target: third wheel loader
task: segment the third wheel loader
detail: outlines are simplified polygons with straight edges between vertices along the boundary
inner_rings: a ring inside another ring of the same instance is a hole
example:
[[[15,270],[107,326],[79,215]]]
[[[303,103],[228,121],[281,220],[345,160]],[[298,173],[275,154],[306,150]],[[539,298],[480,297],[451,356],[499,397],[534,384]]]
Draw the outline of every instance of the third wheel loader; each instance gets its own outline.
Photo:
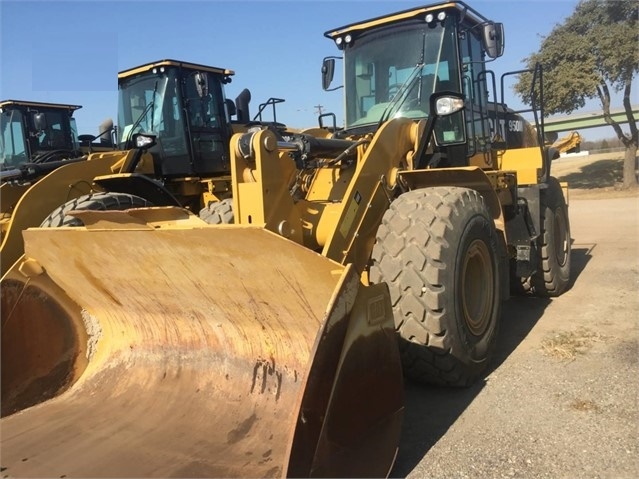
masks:
[[[100,135],[78,135],[74,114],[82,106],[54,103],[18,100],[0,100],[0,276],[22,255],[23,249],[21,233],[26,227],[39,225],[54,205],[61,203],[86,190],[82,180],[86,180],[86,175],[96,175],[110,171],[103,161],[95,161],[90,164],[84,163],[93,152],[93,160],[108,155],[113,148],[112,137],[113,123],[110,119],[100,124]],[[77,174],[78,169],[86,173],[85,177]],[[50,176],[48,180],[41,182],[43,178]]]
[[[233,216],[220,214],[213,225],[186,209],[172,206],[134,208],[124,211],[69,211],[83,226],[26,229],[24,256],[2,279],[2,401],[12,407],[1,420],[3,461],[6,475],[144,477],[388,477],[397,452],[403,412],[403,373],[419,380],[464,386],[483,375],[495,345],[502,303],[512,286],[526,280],[535,294],[557,296],[569,286],[570,240],[564,189],[550,174],[553,152],[542,145],[510,149],[503,132],[490,131],[488,92],[496,82],[485,63],[503,54],[504,29],[462,2],[449,2],[407,10],[328,31],[344,62],[345,123],[295,132],[267,124],[232,135],[229,150]],[[329,89],[336,59],[327,58],[323,65],[323,85]],[[534,114],[543,140],[543,101],[535,96]],[[153,87],[147,102],[162,91]],[[542,79],[537,71],[535,93]]]

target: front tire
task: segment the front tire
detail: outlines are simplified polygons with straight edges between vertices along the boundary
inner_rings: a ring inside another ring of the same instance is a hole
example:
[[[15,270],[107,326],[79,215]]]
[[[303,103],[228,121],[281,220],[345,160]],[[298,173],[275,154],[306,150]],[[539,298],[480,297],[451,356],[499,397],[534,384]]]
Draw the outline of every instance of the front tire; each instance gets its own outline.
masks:
[[[232,198],[228,198],[221,201],[209,203],[206,207],[201,209],[199,213],[199,218],[209,224],[230,224],[234,223],[233,202]]]
[[[64,204],[56,209],[42,222],[41,227],[80,226],[84,226],[83,222],[78,218],[67,214],[71,211],[78,210],[105,211],[107,210],[111,211],[153,206],[150,202],[138,196],[122,193],[107,192],[109,193],[97,193],[81,196]]]
[[[470,386],[485,370],[495,346],[501,309],[498,237],[493,222],[480,194],[470,189],[454,187],[437,187],[411,191],[402,195],[390,205],[378,230],[370,271],[370,279],[372,283],[386,282],[389,286],[405,375],[410,379],[421,382],[452,386]]]

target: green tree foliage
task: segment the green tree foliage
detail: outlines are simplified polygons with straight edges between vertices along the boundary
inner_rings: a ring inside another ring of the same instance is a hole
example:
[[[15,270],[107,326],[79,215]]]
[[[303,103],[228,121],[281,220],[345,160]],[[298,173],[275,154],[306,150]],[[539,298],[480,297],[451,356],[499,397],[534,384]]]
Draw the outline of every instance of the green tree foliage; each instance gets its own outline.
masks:
[[[584,106],[587,99],[599,99],[606,122],[610,124],[626,149],[624,165],[624,187],[637,187],[635,160],[639,140],[636,122],[632,113],[631,94],[632,80],[639,72],[639,3],[635,0],[581,0],[573,13],[563,24],[558,24],[542,42],[539,51],[524,60],[529,68],[541,63],[543,70],[543,93],[546,115],[561,113],[568,114]],[[610,117],[611,91],[623,93],[623,106],[629,122],[629,133],[624,133],[621,126]],[[521,74],[514,90],[527,104],[531,104],[531,74]]]

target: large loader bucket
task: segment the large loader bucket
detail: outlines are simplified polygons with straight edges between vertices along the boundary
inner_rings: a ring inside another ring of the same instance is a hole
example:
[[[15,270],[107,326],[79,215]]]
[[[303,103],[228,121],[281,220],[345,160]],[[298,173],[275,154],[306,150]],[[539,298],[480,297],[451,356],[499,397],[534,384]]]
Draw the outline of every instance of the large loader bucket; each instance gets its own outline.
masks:
[[[402,380],[387,286],[363,286],[354,271],[259,227],[230,225],[210,226],[188,218],[178,209],[145,209],[126,212],[83,212],[84,228],[28,229],[24,234],[27,259],[20,260],[2,280],[2,399],[1,442],[3,475],[14,477],[183,477],[386,476],[390,471],[398,445],[403,409]],[[171,222],[154,222],[158,212],[174,214]]]

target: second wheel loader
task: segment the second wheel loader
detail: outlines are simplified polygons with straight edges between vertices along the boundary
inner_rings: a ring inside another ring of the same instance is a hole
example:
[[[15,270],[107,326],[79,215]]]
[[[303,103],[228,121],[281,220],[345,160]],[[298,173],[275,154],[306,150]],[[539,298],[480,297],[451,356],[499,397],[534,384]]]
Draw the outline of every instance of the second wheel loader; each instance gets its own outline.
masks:
[[[276,120],[275,104],[285,100],[272,98],[265,102],[252,120],[249,116],[250,91],[244,89],[234,102],[226,98],[225,85],[230,83],[234,74],[232,70],[175,60],[159,60],[122,71],[118,75],[118,146],[121,151],[133,153],[113,167],[111,174],[92,177],[92,192],[61,205],[45,219],[44,226],[78,225],[80,220],[67,216],[66,212],[76,209],[122,209],[139,206],[179,206],[208,216],[207,206],[231,195],[229,139],[234,132],[245,131],[249,126],[262,124],[262,111],[269,106],[273,106],[273,121],[268,123],[282,127]]]
[[[530,280],[537,294],[559,295],[568,285],[570,243],[567,210],[561,185],[549,175],[553,153],[542,146],[511,149],[489,128],[487,59],[502,55],[504,29],[462,2],[449,2],[412,9],[327,31],[344,56],[345,126],[294,132],[268,126],[232,135],[230,149],[233,224],[209,224],[181,207],[134,208],[126,211],[70,211],[84,226],[28,229],[25,233],[25,256],[2,278],[2,400],[12,408],[2,419],[3,466],[8,475],[248,477],[388,477],[397,451],[403,411],[402,369],[409,377],[459,386],[470,384],[484,373],[496,341],[501,302],[508,296],[512,278]],[[328,88],[335,63],[325,60],[323,84]],[[217,222],[232,221],[229,214],[217,214]]]
[[[2,239],[0,273],[4,274],[23,253],[22,231],[28,227],[78,224],[78,220],[65,215],[71,209],[122,209],[130,207],[153,205],[172,205],[186,207],[207,214],[207,205],[230,195],[229,139],[233,132],[246,130],[246,125],[251,123],[249,116],[250,91],[244,90],[234,102],[226,99],[224,88],[234,74],[232,70],[174,60],[161,60],[125,70],[118,74],[118,89],[119,93],[117,150],[102,143],[92,143],[85,137],[78,139],[71,114],[79,107],[18,102],[3,102],[3,130],[6,135],[3,178],[2,189]],[[44,129],[52,129],[69,142],[67,150],[54,149],[44,135]],[[152,133],[151,142],[138,146],[134,140],[139,132]],[[255,119],[262,117],[262,109],[272,104],[275,124],[275,103],[283,100],[271,99],[262,105]],[[26,161],[26,151],[36,156],[28,163],[18,165],[18,161]],[[42,132],[42,148],[33,135]],[[34,119],[43,116],[38,122],[47,125],[38,130]],[[18,139],[24,137],[29,139],[24,147]],[[85,147],[78,140],[89,141]],[[109,128],[105,126],[102,138]]]

